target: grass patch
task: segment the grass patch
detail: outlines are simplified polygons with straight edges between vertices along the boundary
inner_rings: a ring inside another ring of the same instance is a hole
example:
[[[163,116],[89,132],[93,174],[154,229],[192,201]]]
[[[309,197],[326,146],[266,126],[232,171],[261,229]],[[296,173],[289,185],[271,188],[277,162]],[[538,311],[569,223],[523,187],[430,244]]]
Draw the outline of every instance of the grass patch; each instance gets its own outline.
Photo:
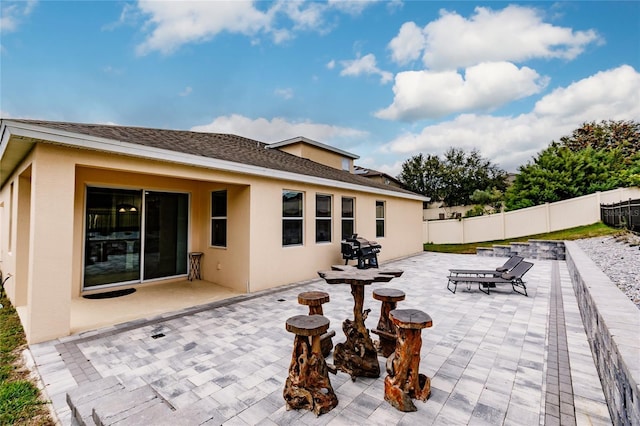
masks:
[[[0,310],[0,425],[12,425],[17,424],[47,426],[54,425],[44,402],[40,397],[40,392],[33,382],[28,377],[29,373],[21,364],[21,352],[26,346],[25,335],[17,313],[7,298],[0,298],[0,302],[3,306]]]
[[[610,227],[600,222],[594,224],[572,228],[554,232],[534,235],[510,239],[463,244],[424,244],[424,250],[434,252],[464,254],[475,254],[478,247],[491,247],[494,245],[507,245],[512,242],[526,242],[531,239],[554,240],[572,240],[620,234],[622,230]]]

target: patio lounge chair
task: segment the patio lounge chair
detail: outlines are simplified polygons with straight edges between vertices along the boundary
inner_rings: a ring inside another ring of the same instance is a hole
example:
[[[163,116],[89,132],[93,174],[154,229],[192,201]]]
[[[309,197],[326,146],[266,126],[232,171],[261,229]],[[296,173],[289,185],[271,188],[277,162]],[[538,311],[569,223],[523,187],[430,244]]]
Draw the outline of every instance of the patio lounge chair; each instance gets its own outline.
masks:
[[[524,260],[522,256],[513,255],[501,266],[497,267],[493,270],[489,269],[478,269],[474,270],[470,269],[449,269],[451,275],[464,275],[487,276],[485,275],[494,276],[500,276],[502,273],[511,271],[514,267]]]
[[[449,275],[447,287],[450,292],[455,293],[458,283],[466,283],[469,289],[472,283],[478,283],[479,290],[489,295],[490,287],[494,287],[499,284],[510,284],[515,292],[528,296],[525,284],[522,279],[525,274],[533,265],[533,263],[522,261],[510,271],[502,273],[500,276],[469,276]],[[453,283],[453,289],[450,287]],[[520,291],[516,288],[523,289]]]

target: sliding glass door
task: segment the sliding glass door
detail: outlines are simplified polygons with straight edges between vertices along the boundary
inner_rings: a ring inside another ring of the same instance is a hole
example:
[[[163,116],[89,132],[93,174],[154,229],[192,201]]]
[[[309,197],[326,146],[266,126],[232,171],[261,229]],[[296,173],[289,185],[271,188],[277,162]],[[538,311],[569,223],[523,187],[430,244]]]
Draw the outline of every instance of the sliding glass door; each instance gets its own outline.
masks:
[[[84,287],[92,287],[121,282],[135,282],[140,280],[141,220],[141,191],[104,188],[87,188],[85,246]]]
[[[133,283],[160,278],[183,275],[187,273],[188,206],[188,194],[147,191],[131,190],[88,187],[87,191],[84,273],[84,288],[89,289],[109,285]]]
[[[145,195],[145,226],[144,249],[144,280],[152,279],[183,274],[187,274],[187,241],[188,219],[188,194],[155,192],[147,191]]]

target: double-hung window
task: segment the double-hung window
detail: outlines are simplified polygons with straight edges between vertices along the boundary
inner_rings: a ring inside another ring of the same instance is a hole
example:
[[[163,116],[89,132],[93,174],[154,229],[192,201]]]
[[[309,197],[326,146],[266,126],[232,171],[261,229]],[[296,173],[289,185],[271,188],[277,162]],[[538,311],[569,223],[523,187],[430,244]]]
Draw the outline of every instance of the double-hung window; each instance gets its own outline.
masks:
[[[283,190],[282,195],[282,242],[283,246],[299,245],[303,245],[303,193],[298,191]]]
[[[211,246],[220,247],[227,247],[227,190],[222,190],[220,191],[215,191],[211,193]]]
[[[385,201],[376,201],[376,238],[385,237]]]
[[[355,232],[355,199],[347,197],[342,197],[341,228],[342,229],[341,234],[342,239],[350,238]]]
[[[332,220],[332,197],[329,195],[316,194],[316,242],[331,242]]]

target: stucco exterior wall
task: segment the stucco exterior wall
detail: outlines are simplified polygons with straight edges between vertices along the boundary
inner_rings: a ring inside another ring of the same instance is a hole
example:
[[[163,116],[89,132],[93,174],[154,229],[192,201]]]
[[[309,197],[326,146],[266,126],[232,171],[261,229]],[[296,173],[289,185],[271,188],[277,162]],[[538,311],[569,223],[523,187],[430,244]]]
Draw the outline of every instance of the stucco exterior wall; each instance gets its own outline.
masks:
[[[344,157],[335,153],[313,146],[309,144],[300,142],[277,148],[283,151],[304,158],[312,160],[312,161],[342,170],[342,159],[345,158],[349,160],[350,169],[348,171],[353,172],[353,160],[350,158]]]
[[[422,250],[421,234],[415,232],[422,224],[422,202],[308,183],[242,174],[92,151],[68,148],[52,144],[38,143],[1,190],[2,222],[0,230],[2,271],[14,275],[7,284],[7,293],[18,309],[30,344],[70,334],[70,300],[82,296],[83,286],[86,186],[188,193],[190,206],[188,251],[202,251],[202,279],[242,292],[253,292],[303,280],[317,278],[317,271],[330,268],[331,264],[340,263],[341,196],[355,197],[355,231],[367,238],[378,240],[382,245],[381,261],[412,254]],[[282,190],[295,190],[304,192],[304,244],[300,246],[282,247]],[[225,189],[228,195],[228,244],[225,248],[210,247],[211,219],[210,192]],[[332,195],[332,242],[315,243],[315,197],[316,193]],[[386,233],[384,238],[375,237],[375,200],[386,202]],[[154,285],[145,282],[137,285]]]
[[[337,190],[333,188],[289,182],[271,182],[265,181],[252,185],[251,232],[251,266],[250,291],[257,291],[283,284],[283,277],[287,276],[291,282],[317,278],[317,271],[329,269],[332,264],[343,263],[340,253],[341,229],[341,197],[355,197],[355,230],[361,236],[378,242],[383,246],[379,258],[380,262],[422,251],[421,235],[413,231],[421,226],[421,202],[358,192],[354,193]],[[282,209],[281,200],[283,189],[304,192],[304,228],[303,245],[282,247]],[[332,195],[332,242],[315,243],[315,194]],[[386,202],[386,233],[384,238],[376,238],[375,204],[377,200]],[[257,238],[262,238],[262,243],[256,244],[252,241]]]

